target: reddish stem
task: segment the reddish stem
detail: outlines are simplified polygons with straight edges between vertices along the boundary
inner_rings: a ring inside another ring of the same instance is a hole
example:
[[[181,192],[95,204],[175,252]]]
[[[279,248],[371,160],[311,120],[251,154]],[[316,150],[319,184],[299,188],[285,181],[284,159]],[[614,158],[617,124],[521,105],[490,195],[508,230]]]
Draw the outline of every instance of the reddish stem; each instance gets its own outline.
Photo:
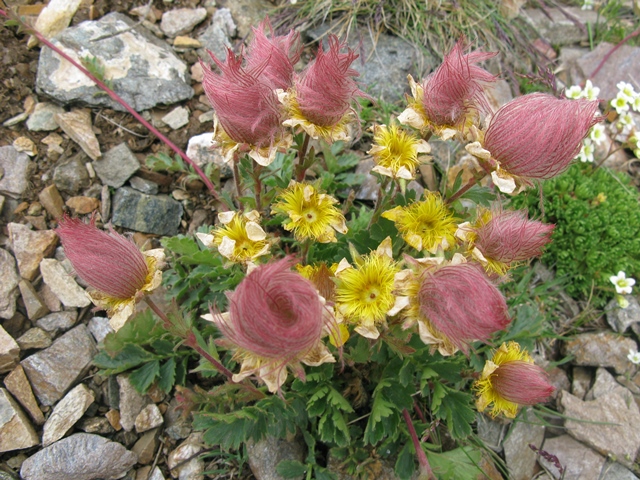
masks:
[[[425,453],[421,446],[420,442],[413,424],[409,413],[405,407],[402,413],[411,437],[421,470],[421,477],[425,477],[428,480],[435,479],[429,463]]]
[[[158,138],[168,146],[193,168],[202,179],[216,200],[226,204],[225,200],[220,198],[212,182],[195,162],[188,157],[185,153],[170,140],[146,120],[137,112],[123,99],[105,84],[74,59],[68,55],[43,36],[40,32],[29,26],[23,22],[18,18],[13,18],[4,10],[0,9],[0,15],[15,20],[27,31],[33,35],[42,43],[54,51],[60,56],[69,62],[94,82],[97,86],[103,90],[115,101],[121,105],[142,124]],[[227,207],[231,208],[228,204]]]

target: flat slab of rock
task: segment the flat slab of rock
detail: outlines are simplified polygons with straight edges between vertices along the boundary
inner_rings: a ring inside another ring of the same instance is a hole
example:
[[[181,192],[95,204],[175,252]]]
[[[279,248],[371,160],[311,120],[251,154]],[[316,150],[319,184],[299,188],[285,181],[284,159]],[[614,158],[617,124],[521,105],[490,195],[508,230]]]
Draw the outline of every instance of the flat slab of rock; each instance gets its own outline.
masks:
[[[605,21],[593,10],[583,10],[579,7],[563,7],[563,9],[553,8],[545,8],[544,10],[537,8],[525,9],[522,13],[522,17],[535,28],[542,37],[553,45],[567,45],[578,44],[589,39],[586,24],[587,22],[593,25],[598,21]],[[577,20],[577,23],[567,16],[563,11],[568,13],[572,18]]]
[[[617,373],[621,374],[630,368],[631,365],[627,357],[630,349],[637,350],[636,342],[631,339],[620,337],[619,335],[608,332],[602,332],[600,333],[589,333],[577,335],[566,342],[564,350],[566,355],[573,355],[574,359],[573,364],[581,366],[612,367]]]
[[[512,425],[504,442],[504,452],[510,479],[515,480],[529,480],[535,474],[537,454],[528,446],[532,444],[540,448],[544,440],[545,427],[541,425],[535,425],[528,423],[517,421]],[[529,417],[534,417],[530,413]]]
[[[566,417],[565,426],[570,435],[604,455],[612,455],[622,464],[631,467],[640,448],[640,412],[637,405],[634,401],[629,402],[617,389],[592,401],[583,401],[566,392],[562,392],[558,399]]]
[[[56,404],[51,414],[44,425],[42,440],[43,447],[45,447],[62,438],[75,424],[84,414],[95,399],[94,393],[87,387],[83,384],[79,384],[65,395],[65,397]]]
[[[31,230],[28,226],[11,222],[8,226],[10,240],[20,274],[24,278],[31,281],[37,276],[41,260],[54,252],[59,239],[53,230],[37,231]]]
[[[640,48],[628,45],[621,45],[608,59],[604,67],[595,76],[591,77],[592,74],[603,59],[614,47],[614,45],[606,42],[602,42],[592,51],[581,57],[577,60],[577,65],[583,76],[589,76],[595,86],[600,88],[599,98],[607,99],[613,99],[617,94],[618,90],[616,84],[622,80],[628,82],[632,79],[640,78]],[[615,76],[610,73],[615,71]]]
[[[145,233],[150,233],[167,236],[173,236],[177,234],[183,212],[183,208],[181,204],[167,195],[147,195],[128,187],[123,187],[118,189],[113,197],[112,211],[112,221],[114,225]]]
[[[76,381],[86,373],[90,366],[91,362],[97,351],[94,340],[85,325],[81,324],[60,337],[48,348],[38,352],[24,359],[21,363],[29,379],[35,394],[41,404],[49,406],[54,405]]]
[[[205,8],[198,8],[194,9],[186,8],[181,8],[179,9],[169,10],[162,15],[162,19],[160,25],[162,32],[169,37],[173,37],[189,33],[197,25],[205,19],[207,15],[207,12]]]
[[[0,276],[3,280],[0,284],[0,318],[9,319],[15,314],[16,306],[16,299],[19,293],[18,288],[20,278],[16,269],[16,262],[13,256],[4,249],[0,249]]]
[[[66,271],[62,265],[57,259],[45,259],[40,262],[40,269],[44,282],[59,299],[65,307],[85,307],[91,304],[91,300],[88,295]]]
[[[88,480],[118,478],[126,473],[137,462],[137,456],[122,445],[97,435],[83,433],[79,433],[71,436],[41,450],[23,462],[20,473],[21,477],[25,480]]]
[[[187,66],[173,52],[170,46],[147,32],[142,27],[130,30],[135,23],[123,14],[111,13],[96,21],[87,21],[65,30],[52,41],[77,61],[81,55],[95,57],[97,63],[104,67],[105,78],[111,81],[114,90],[137,111],[147,110],[159,104],[173,104],[193,97],[193,90],[190,85]],[[37,90],[65,104],[79,101],[92,106],[101,106],[123,111],[122,107],[96,87],[94,83],[48,48],[43,48],[40,55],[36,80]]]
[[[4,382],[7,389],[26,410],[36,424],[40,425],[44,423],[44,417],[38,405],[29,382],[21,365],[18,365],[12,372],[5,377]]]
[[[20,349],[17,343],[13,337],[7,333],[5,329],[0,324],[0,374],[5,373],[10,371],[18,364],[19,360]]]
[[[67,311],[63,311],[51,313],[40,319],[36,323],[39,328],[55,336],[60,332],[66,331],[72,328],[76,323],[78,314],[76,310],[69,310]]]
[[[0,167],[4,173],[0,180],[0,194],[9,196],[17,199],[21,197],[28,187],[30,172],[35,166],[26,153],[17,151],[13,146],[9,145],[0,147]]]
[[[39,438],[29,421],[28,417],[24,414],[18,404],[5,389],[0,388],[0,452],[12,451],[31,447],[39,444]]]
[[[612,300],[605,309],[607,321],[614,331],[620,333],[624,333],[628,327],[640,322],[640,305],[637,299],[632,295],[626,295],[625,297],[629,304],[626,308],[623,309],[619,307],[617,300]]]
[[[121,143],[105,153],[102,159],[93,163],[93,166],[98,176],[104,185],[106,185],[117,188],[121,187],[140,167],[140,163],[125,143]]]
[[[119,388],[120,424],[124,430],[128,432],[133,430],[138,416],[145,406],[151,402],[146,396],[140,395],[135,389],[131,383],[128,375],[123,374],[117,376],[117,380]]]
[[[74,195],[78,193],[89,186],[91,182],[85,163],[89,162],[89,157],[80,151],[79,153],[66,160],[59,162],[55,168],[53,176],[54,184],[58,190]]]
[[[564,477],[561,477],[559,470],[556,465],[543,457],[539,457],[539,462],[557,479],[563,478],[565,480],[599,480],[601,471],[606,461],[605,458],[576,440],[569,435],[561,435],[561,436],[546,440],[543,447],[544,451],[556,456],[564,470]]]
[[[34,110],[30,115],[26,123],[27,127],[30,131],[54,131],[59,127],[54,117],[57,114],[64,113],[64,109],[56,105],[49,102],[41,102],[36,104]]]

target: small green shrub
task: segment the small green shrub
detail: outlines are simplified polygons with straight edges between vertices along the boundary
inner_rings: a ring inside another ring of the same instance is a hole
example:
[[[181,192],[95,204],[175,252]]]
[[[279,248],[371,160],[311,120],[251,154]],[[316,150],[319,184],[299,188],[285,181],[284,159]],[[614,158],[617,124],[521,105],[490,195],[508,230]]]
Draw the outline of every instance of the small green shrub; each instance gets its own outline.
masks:
[[[557,224],[550,242],[541,260],[547,265],[555,268],[557,275],[567,277],[566,291],[575,298],[585,300],[593,293],[592,303],[596,307],[603,307],[616,293],[608,278],[621,270],[636,278],[640,273],[640,207],[638,203],[638,193],[627,175],[613,173],[603,167],[594,171],[590,164],[574,164],[566,173],[543,183],[544,205],[544,216],[540,210],[540,201],[537,189],[532,189],[514,198],[511,205],[515,208],[527,208],[532,216],[541,217],[544,222]]]

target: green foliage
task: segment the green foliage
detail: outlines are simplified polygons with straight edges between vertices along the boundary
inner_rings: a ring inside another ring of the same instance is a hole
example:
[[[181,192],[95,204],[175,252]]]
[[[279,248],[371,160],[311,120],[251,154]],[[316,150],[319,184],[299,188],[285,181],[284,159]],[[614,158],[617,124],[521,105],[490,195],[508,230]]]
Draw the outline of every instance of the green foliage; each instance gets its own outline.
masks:
[[[637,190],[630,183],[628,176],[616,174],[604,168],[593,171],[591,165],[575,164],[562,175],[543,183],[544,205],[544,217],[540,209],[538,191],[531,190],[513,198],[511,206],[515,208],[527,208],[532,216],[556,225],[551,242],[542,258],[543,263],[555,268],[557,276],[567,279],[565,290],[574,298],[586,300],[593,294],[592,302],[595,307],[603,307],[613,296],[615,291],[608,278],[622,269],[629,276],[637,277],[640,273],[640,258],[637,254],[640,250],[640,213]]]
[[[481,458],[481,451],[468,446],[442,453],[432,452],[427,452],[427,457],[434,473],[439,480],[473,480],[484,477],[482,469],[478,465]]]
[[[173,157],[163,152],[158,152],[158,153],[146,156],[145,162],[146,166],[150,169],[157,172],[167,172],[172,173],[183,172],[186,168],[184,162],[180,156],[176,153]]]
[[[106,78],[106,67],[99,58],[92,55],[88,55],[80,58],[80,63],[94,76],[99,80],[103,82],[107,87],[113,90],[113,85],[111,80]],[[106,95],[106,93],[101,91],[100,94],[102,95]]]
[[[631,4],[626,4],[621,0],[609,0],[606,2],[602,2],[597,10],[598,15],[595,23],[587,25],[589,32],[590,43],[592,49],[600,43],[605,42],[616,44],[640,27],[640,18],[633,12],[633,8]],[[630,45],[638,45],[640,41],[638,37],[628,39]]]
[[[158,387],[166,393],[170,392],[174,385],[183,385],[185,380],[187,364],[191,354],[190,350],[176,348],[179,340],[167,333],[154,318],[150,310],[145,310],[132,318],[120,329],[107,335],[105,339],[101,350],[93,361],[94,365],[101,369],[102,375],[115,375],[123,372],[130,371],[129,379],[136,390],[143,395],[157,380]]]

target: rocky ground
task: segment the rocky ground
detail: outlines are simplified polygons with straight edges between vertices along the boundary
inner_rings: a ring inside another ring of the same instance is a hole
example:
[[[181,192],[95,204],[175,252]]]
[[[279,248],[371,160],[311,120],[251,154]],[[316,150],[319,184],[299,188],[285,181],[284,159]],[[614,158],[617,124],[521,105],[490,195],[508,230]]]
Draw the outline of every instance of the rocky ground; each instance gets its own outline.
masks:
[[[165,478],[198,479],[204,471],[227,470],[207,477],[274,479],[274,455],[303,455],[300,446],[270,442],[250,447],[252,473],[218,457],[211,460],[197,457],[204,448],[200,434],[175,410],[176,400],[153,389],[143,398],[132,387],[126,375],[102,378],[91,363],[98,344],[111,330],[103,313],[94,314],[81,281],[73,276],[53,230],[62,212],[85,216],[94,212],[99,222],[131,231],[137,244],[158,244],[159,237],[193,231],[200,225],[213,224],[216,207],[199,181],[187,175],[162,174],[145,167],[145,157],[169,150],[78,73],[63,66],[48,50],[26,49],[26,38],[11,28],[0,28],[0,103],[0,320],[0,461],[0,479],[52,480],[114,478],[159,480]],[[133,0],[82,1],[69,28],[57,38],[61,43],[121,72],[110,79],[115,90],[202,166],[222,160],[208,149],[213,113],[203,92],[198,58],[206,58],[205,48],[223,56],[225,45],[237,46],[273,5],[257,0],[218,2],[206,0],[155,2],[150,14],[141,19],[145,2]],[[555,463],[535,453],[530,444],[555,455],[566,469],[564,479],[633,479],[640,442],[640,374],[626,356],[638,348],[640,307],[633,297],[627,310],[610,310],[606,330],[580,334],[563,343],[564,354],[574,357],[569,364],[549,369],[559,391],[552,406],[564,413],[545,427],[530,413],[528,422],[503,423],[479,416],[478,433],[488,446],[504,456],[513,479],[562,477]],[[558,68],[558,77],[568,85],[579,83],[596,68],[611,46],[604,43],[590,52],[583,23],[596,21],[595,13],[574,8],[567,10],[581,21],[570,20],[559,9],[522,11],[547,42],[560,47],[559,57],[552,49],[546,53]],[[407,72],[420,77],[437,63],[398,38],[382,35],[370,60],[356,65],[373,94],[394,102],[402,97]],[[592,82],[601,88],[601,98],[614,98],[618,81],[640,79],[640,49],[626,46],[618,50]],[[510,85],[503,81],[493,96],[497,107],[511,98]],[[623,151],[609,160],[612,167],[634,171]],[[372,200],[375,190],[367,179],[356,196],[363,201]],[[18,1],[21,14],[35,18],[41,7]],[[358,169],[363,174],[372,168],[372,161],[364,159]],[[372,44],[363,42],[363,52],[371,52]],[[98,42],[89,40],[98,36],[108,37]],[[222,169],[223,180],[231,173]]]

